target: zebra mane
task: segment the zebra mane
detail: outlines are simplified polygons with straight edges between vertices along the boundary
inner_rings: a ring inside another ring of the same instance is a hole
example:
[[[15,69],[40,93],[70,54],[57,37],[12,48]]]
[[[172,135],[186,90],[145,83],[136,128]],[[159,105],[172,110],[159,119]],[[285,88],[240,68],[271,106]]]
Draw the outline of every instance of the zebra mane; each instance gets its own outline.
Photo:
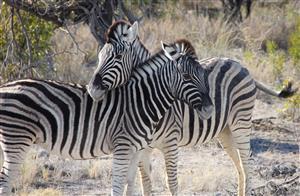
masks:
[[[170,45],[176,49],[176,51],[185,55],[188,55],[196,59],[198,59],[197,58],[194,47],[192,45],[188,40],[184,39],[179,39],[174,42],[170,44]],[[138,66],[135,66],[135,69],[139,68],[141,65],[142,67],[145,62],[147,63],[151,61],[158,56],[159,56],[164,53],[163,49],[160,49],[149,58],[146,61],[142,62],[139,63]]]
[[[195,49],[189,41],[185,39],[179,39],[177,40],[173,43],[177,49],[177,51],[186,55],[189,55],[195,58],[197,58],[196,54]]]
[[[116,36],[122,34],[125,29],[127,30],[128,29],[132,26],[131,25],[128,21],[122,20],[117,20],[119,21],[115,21],[108,29],[105,35],[106,37],[106,41],[107,43],[111,41],[111,40],[115,40],[118,41],[119,39],[120,38]]]

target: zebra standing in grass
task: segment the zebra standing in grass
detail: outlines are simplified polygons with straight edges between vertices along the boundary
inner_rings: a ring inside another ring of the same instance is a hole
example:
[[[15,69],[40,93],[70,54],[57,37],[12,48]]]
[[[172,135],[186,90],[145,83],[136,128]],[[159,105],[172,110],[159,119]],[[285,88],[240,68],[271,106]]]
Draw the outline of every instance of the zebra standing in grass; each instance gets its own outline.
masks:
[[[137,167],[138,156],[136,152],[152,144],[152,131],[166,111],[170,108],[175,99],[180,99],[198,110],[205,113],[200,103],[208,99],[208,94],[198,92],[201,86],[199,81],[189,79],[194,72],[192,68],[185,68],[182,59],[189,59],[188,54],[183,54],[174,50],[172,46],[168,46],[166,50],[170,51],[172,57],[177,59],[177,62],[169,60],[163,52],[158,53],[133,72],[133,77],[124,85],[109,92],[103,96],[101,101],[94,101],[88,93],[85,87],[51,81],[25,79],[12,82],[0,86],[0,143],[4,156],[4,162],[0,175],[0,194],[10,194],[11,186],[20,170],[20,166],[23,162],[25,155],[33,144],[38,144],[52,153],[68,158],[77,159],[89,159],[113,152],[112,179],[112,194],[117,195],[122,195],[127,174]],[[138,126],[131,120],[140,117]],[[108,53],[113,49],[106,47]],[[158,92],[154,89],[164,89]],[[145,111],[152,110],[151,114]],[[127,61],[132,61],[129,57]],[[207,92],[205,88],[202,92]],[[202,96],[206,96],[204,100]]]
[[[250,148],[251,119],[256,97],[256,90],[259,89],[267,93],[280,97],[287,97],[292,95],[296,91],[291,89],[290,85],[279,93],[270,90],[260,83],[253,80],[246,68],[242,67],[238,62],[225,58],[212,58],[197,62],[199,69],[205,66],[207,71],[203,77],[203,71],[197,76],[207,78],[210,97],[212,98],[215,108],[210,119],[205,120],[205,116],[199,118],[196,112],[185,104],[181,102],[175,102],[173,106],[156,127],[156,131],[162,129],[159,133],[165,133],[162,135],[154,135],[155,141],[151,146],[161,149],[165,156],[169,187],[173,195],[177,194],[178,187],[177,176],[177,171],[178,147],[185,146],[191,146],[211,140],[213,138],[217,137],[221,144],[232,160],[239,174],[238,181],[238,195],[244,195],[249,192],[251,187]],[[128,53],[133,54],[132,59],[138,59],[138,48],[134,45],[141,45],[138,37],[130,42],[126,37],[131,36],[130,25],[123,20],[112,25],[109,29],[106,46],[114,47],[111,53],[107,54],[106,58],[99,58],[100,62],[89,84],[89,88],[104,94],[109,90],[124,84],[130,77],[131,72],[138,66],[138,61],[129,62],[127,57],[123,55],[125,49],[129,51]],[[143,180],[144,193],[150,194],[151,188],[149,156],[150,150],[143,150],[143,156],[141,168]],[[185,46],[189,43],[183,42],[177,48],[184,46],[189,49],[190,53],[193,53],[194,59],[186,63],[194,64],[196,59],[192,46]],[[132,192],[133,180],[129,182],[129,194]],[[137,23],[135,23],[133,28],[137,28]],[[142,62],[146,59],[140,59]],[[143,51],[145,54],[145,47]]]

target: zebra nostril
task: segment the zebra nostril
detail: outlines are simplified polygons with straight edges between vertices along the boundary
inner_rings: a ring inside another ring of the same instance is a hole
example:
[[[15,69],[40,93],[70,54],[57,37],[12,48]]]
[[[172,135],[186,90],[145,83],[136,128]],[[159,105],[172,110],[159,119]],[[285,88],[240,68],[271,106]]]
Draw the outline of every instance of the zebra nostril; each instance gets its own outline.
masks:
[[[102,82],[101,84],[101,88],[104,90],[108,90],[109,89],[108,85],[107,85]]]
[[[105,85],[101,76],[99,75],[101,74],[96,74],[92,84],[95,88],[101,90],[105,90],[109,89],[109,87],[106,83]]]
[[[101,74],[96,74],[94,79],[93,84],[95,86],[101,85],[102,81],[102,79],[100,75]]]

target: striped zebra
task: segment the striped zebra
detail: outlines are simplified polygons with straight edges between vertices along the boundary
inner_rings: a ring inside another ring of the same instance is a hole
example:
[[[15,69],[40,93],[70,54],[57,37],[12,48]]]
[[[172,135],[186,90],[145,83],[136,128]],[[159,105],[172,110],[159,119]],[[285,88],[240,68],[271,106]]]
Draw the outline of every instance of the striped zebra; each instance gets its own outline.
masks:
[[[4,161],[0,175],[0,195],[10,194],[12,184],[20,171],[20,166],[23,162],[25,155],[33,144],[37,144],[54,154],[67,158],[78,159],[89,159],[98,157],[104,154],[113,153],[112,178],[112,195],[122,195],[127,176],[136,167],[139,159],[137,151],[148,147],[152,142],[152,131],[166,111],[170,108],[175,99],[181,100],[198,110],[202,110],[202,96],[209,98],[208,94],[200,93],[198,81],[190,79],[193,72],[200,69],[185,68],[182,59],[188,60],[189,53],[176,52],[174,45],[165,47],[176,61],[170,61],[162,50],[148,60],[141,66],[131,73],[132,77],[123,86],[107,92],[101,101],[94,101],[85,87],[79,85],[67,84],[51,81],[25,79],[12,82],[0,86],[0,145],[3,151]],[[140,124],[135,124],[137,116]],[[158,92],[154,89],[164,89]],[[202,92],[208,92],[204,88]],[[107,48],[107,53],[111,50]]]
[[[248,71],[237,62],[226,58],[211,58],[197,62],[199,68],[205,67],[206,72],[202,72],[198,77],[206,78],[210,96],[212,99],[215,108],[210,118],[206,120],[205,116],[198,116],[196,111],[179,101],[175,102],[171,108],[156,127],[154,133],[161,133],[153,136],[154,143],[149,147],[160,149],[164,153],[167,171],[169,187],[172,194],[176,195],[178,190],[177,173],[178,147],[188,146],[192,146],[209,141],[213,138],[217,138],[234,163],[238,173],[238,195],[244,195],[249,192],[251,187],[251,158],[250,144],[251,122],[253,108],[257,89],[278,97],[289,97],[295,93],[290,84],[279,93],[271,90],[251,77]],[[107,42],[104,48],[108,45],[113,48],[111,53],[106,53],[105,49],[100,51],[99,64],[89,84],[89,88],[104,94],[109,90],[125,83],[131,77],[130,73],[139,66],[139,62],[145,61],[147,59],[139,59],[141,51],[144,55],[147,52],[145,47],[135,47],[142,45],[137,34],[133,34],[130,30],[131,25],[124,21],[119,21],[112,25],[107,34]],[[141,169],[145,194],[149,195],[151,191],[150,168],[149,157],[151,150],[145,149],[141,155]],[[134,183],[132,175],[129,179],[129,195],[133,192],[132,188]],[[195,58],[194,50],[191,45],[187,47]],[[132,54],[132,62],[128,61],[129,57],[123,54]],[[137,30],[137,22],[132,25]],[[130,41],[126,37],[131,37]],[[195,64],[193,60],[190,64]],[[123,69],[127,71],[125,75]]]

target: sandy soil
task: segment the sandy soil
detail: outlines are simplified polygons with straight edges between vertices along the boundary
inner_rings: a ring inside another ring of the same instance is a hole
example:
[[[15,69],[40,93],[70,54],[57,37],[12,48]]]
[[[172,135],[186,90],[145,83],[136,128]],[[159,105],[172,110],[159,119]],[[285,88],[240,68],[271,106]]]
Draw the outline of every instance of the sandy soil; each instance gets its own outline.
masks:
[[[253,130],[251,143],[253,152],[255,177],[257,186],[256,195],[298,195],[300,186],[299,175],[300,158],[299,160],[299,139],[300,123],[294,123],[281,117],[278,113],[278,108],[282,108],[282,103],[278,101],[274,102],[267,101],[263,102],[257,99],[254,115],[253,124]],[[63,195],[107,195],[110,193],[111,179],[111,156],[103,157],[98,160],[79,161],[65,160],[52,156],[48,157],[47,153],[38,149],[37,157],[35,152],[30,153],[33,158],[26,164],[36,165],[34,174],[28,182],[24,182],[22,186],[16,190],[16,195],[30,195],[33,190],[49,188],[57,190]],[[192,148],[182,148],[180,152],[179,169],[179,195],[236,195],[237,184],[236,173],[234,168],[229,158],[216,141],[214,141]],[[163,156],[159,151],[154,151],[154,156],[152,156],[153,168],[153,195],[170,195],[166,183]],[[136,188],[136,195],[141,195],[140,183],[137,179]]]

